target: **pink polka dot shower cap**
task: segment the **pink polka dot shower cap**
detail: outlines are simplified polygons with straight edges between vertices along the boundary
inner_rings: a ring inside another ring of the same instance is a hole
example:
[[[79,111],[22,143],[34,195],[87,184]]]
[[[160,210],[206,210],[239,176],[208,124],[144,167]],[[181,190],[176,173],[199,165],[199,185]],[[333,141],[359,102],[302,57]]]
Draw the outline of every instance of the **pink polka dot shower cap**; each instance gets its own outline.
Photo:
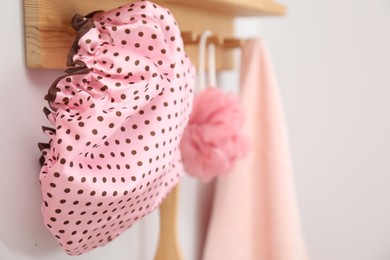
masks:
[[[40,179],[43,199],[42,210],[45,224],[69,255],[79,255],[111,241],[157,207],[183,174],[183,170],[178,146],[192,107],[193,94],[194,68],[184,51],[179,29],[169,10],[147,1],[139,1],[105,12],[97,12],[85,17],[77,15],[71,20],[77,35],[68,57],[69,72],[55,81],[45,97],[49,102],[51,109],[43,109],[54,128],[43,127],[44,132],[50,137],[50,143],[38,145],[42,151]]]

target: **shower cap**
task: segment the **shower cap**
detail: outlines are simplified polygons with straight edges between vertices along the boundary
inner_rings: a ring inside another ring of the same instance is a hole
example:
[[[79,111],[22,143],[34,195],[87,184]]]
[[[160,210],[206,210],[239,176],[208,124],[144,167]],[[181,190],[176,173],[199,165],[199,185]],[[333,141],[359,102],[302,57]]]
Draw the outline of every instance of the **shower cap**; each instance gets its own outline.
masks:
[[[94,12],[87,16],[75,15],[71,23],[76,32],[76,38],[69,53],[67,74],[57,79],[49,89],[45,98],[51,107],[43,109],[53,128],[43,127],[43,131],[50,139],[49,143],[38,144],[42,154],[41,160],[42,166],[39,176],[43,198],[42,211],[45,225],[69,255],[79,255],[107,243],[118,236],[147,214],[156,209],[184,173],[178,146],[192,108],[195,69],[184,50],[179,29],[170,11],[148,1],[138,1],[106,12]]]

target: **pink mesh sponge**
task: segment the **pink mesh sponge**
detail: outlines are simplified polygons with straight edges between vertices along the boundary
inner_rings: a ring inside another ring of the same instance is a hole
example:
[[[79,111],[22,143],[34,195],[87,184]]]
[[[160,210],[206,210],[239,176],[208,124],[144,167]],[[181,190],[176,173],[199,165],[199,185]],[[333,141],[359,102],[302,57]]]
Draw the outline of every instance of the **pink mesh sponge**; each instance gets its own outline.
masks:
[[[43,109],[54,128],[42,127],[51,140],[48,144],[38,144],[42,152],[40,178],[43,200],[42,211],[45,224],[69,255],[78,255],[109,242],[157,207],[183,174],[182,164],[178,147],[192,107],[195,69],[184,51],[179,29],[174,19],[168,10],[147,1],[140,1],[105,12],[96,12],[84,17],[76,15],[71,22],[78,34],[68,56],[68,65],[73,67],[67,70],[68,74],[56,80],[45,97],[49,102],[51,109]]]

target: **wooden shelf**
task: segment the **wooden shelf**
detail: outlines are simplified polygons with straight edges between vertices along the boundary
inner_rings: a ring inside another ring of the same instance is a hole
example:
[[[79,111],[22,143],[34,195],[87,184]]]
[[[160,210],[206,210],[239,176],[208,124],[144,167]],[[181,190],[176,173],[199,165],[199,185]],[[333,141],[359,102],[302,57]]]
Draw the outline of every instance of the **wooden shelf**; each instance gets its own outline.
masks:
[[[24,0],[25,16],[26,58],[28,68],[35,68],[61,69],[65,68],[67,54],[74,39],[75,33],[70,25],[70,21],[74,14],[78,13],[84,15],[96,10],[108,10],[127,3],[130,1],[128,0],[29,0]],[[170,9],[178,23],[182,31],[190,31],[201,32],[205,30],[209,30],[222,37],[230,37],[234,35],[233,22],[234,18],[238,16],[283,15],[285,12],[285,7],[270,0],[156,0],[155,2]],[[225,51],[217,50],[217,70],[231,69],[233,65],[233,56],[231,51]],[[197,60],[197,46],[186,46],[186,51],[195,64]]]
[[[160,2],[174,3],[180,5],[193,6],[191,7],[199,8],[213,12],[222,13],[233,16],[255,16],[278,15],[283,15],[286,13],[286,9],[284,5],[276,3],[271,0],[165,0]]]

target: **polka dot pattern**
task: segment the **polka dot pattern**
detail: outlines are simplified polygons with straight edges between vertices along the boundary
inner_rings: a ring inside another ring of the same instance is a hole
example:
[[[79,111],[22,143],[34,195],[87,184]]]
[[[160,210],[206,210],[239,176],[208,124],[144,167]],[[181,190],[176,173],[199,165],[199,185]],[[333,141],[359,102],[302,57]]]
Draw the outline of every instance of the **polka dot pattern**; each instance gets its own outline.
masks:
[[[139,1],[109,11],[97,13],[74,21],[74,26],[79,32],[71,52],[71,63],[75,67],[68,70],[68,74],[55,81],[46,96],[51,109],[43,109],[54,128],[43,127],[43,131],[50,139],[49,144],[38,144],[43,156],[40,178],[43,199],[42,208],[45,225],[69,255],[79,255],[111,241],[157,207],[184,173],[178,147],[192,107],[195,70],[184,50],[178,26],[168,10],[147,1]]]

